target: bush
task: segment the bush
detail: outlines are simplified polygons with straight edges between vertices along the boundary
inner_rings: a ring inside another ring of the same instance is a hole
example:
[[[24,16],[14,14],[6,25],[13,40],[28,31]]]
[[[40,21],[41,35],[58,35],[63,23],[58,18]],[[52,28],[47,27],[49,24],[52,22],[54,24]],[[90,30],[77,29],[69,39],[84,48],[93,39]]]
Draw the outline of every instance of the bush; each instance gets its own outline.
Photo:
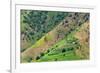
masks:
[[[68,20],[66,20],[65,23],[68,23]]]
[[[54,61],[57,61],[57,58],[55,58]]]
[[[38,56],[37,55],[36,60],[40,59],[40,56]]]
[[[47,52],[48,53],[51,51],[48,49]]]
[[[44,53],[42,53],[41,52],[40,57],[44,56]]]
[[[78,22],[78,26],[81,26],[82,24],[82,22]]]
[[[66,54],[63,54],[63,56],[66,56]]]
[[[74,21],[76,18],[77,17],[73,17]]]
[[[31,62],[32,60],[31,56],[30,58],[29,56],[27,59],[28,62]]]
[[[66,49],[63,48],[62,51],[62,53],[66,52]]]
[[[58,45],[55,46],[58,47]]]
[[[67,51],[71,51],[75,49],[72,47],[71,47],[67,49]]]
[[[72,17],[72,14],[67,15],[70,17]]]
[[[25,49],[21,49],[21,52],[23,52],[27,49],[23,48]]]

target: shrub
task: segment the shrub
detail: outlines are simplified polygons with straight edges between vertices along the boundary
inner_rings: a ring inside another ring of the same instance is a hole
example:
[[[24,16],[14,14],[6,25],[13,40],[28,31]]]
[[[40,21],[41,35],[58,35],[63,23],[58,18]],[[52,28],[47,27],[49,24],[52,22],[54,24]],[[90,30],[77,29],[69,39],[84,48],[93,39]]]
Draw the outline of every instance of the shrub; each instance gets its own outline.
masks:
[[[41,53],[40,55],[41,57],[44,56],[44,53]]]
[[[64,57],[66,54],[63,54]]]
[[[57,61],[57,58],[55,58],[54,61]]]
[[[40,56],[38,56],[37,55],[36,60],[40,59]]]
[[[78,24],[78,26],[81,26],[82,24],[83,23],[79,21]]]
[[[23,52],[27,49],[24,48],[20,50],[22,51],[20,52]]]
[[[67,49],[67,51],[71,51],[75,49],[72,47],[71,47]]]
[[[51,51],[48,49],[47,52],[48,53]]]
[[[27,59],[27,62],[31,62],[32,60],[31,56],[30,58],[29,56]]]
[[[55,46],[58,47],[58,45]]]
[[[67,15],[70,17],[72,17],[72,14]]]
[[[68,23],[67,19],[65,22],[66,23]]]
[[[63,47],[62,52],[62,53],[66,52],[66,51]]]
[[[78,16],[78,13],[75,12],[75,16]]]
[[[77,17],[73,17],[74,21],[76,18]]]

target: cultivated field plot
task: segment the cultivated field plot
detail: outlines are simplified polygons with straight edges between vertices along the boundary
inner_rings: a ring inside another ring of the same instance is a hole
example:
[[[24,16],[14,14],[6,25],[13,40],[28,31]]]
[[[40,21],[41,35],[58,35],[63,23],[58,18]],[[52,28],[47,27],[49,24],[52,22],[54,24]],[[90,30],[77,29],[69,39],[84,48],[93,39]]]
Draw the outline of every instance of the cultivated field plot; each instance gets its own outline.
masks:
[[[90,15],[89,13],[75,12],[70,12],[52,11],[48,11],[30,10],[23,10],[23,8],[20,12],[20,32],[21,36],[20,40],[21,42],[20,46],[21,50],[20,48],[21,57],[20,55],[21,63],[42,62],[57,61],[65,61],[82,60],[89,60],[90,56],[89,38],[90,33],[89,28],[90,24],[89,21]]]

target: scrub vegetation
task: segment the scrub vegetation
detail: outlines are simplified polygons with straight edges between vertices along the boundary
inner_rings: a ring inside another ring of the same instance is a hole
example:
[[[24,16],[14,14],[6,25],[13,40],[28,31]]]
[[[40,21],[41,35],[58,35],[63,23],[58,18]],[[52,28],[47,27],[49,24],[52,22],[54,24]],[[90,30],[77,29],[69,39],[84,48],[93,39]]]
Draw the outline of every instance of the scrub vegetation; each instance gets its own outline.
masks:
[[[51,11],[47,11],[29,10],[21,10],[20,17],[21,22],[20,20],[21,32],[20,30],[21,38],[21,50],[20,48],[21,56],[21,63],[39,62],[59,61],[63,61],[84,60],[88,60],[89,58],[89,38],[89,18],[89,13],[73,12],[69,12]]]

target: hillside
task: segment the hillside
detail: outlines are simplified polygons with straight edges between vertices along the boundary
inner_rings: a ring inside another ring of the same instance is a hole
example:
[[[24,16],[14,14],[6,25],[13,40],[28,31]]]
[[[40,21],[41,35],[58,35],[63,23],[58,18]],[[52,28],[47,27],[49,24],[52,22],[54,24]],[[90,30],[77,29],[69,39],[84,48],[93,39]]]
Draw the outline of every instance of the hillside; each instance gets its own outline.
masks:
[[[45,55],[36,60],[37,62],[52,61],[57,61],[72,60],[84,60],[89,59],[89,42],[88,44],[89,40],[87,40],[89,37],[88,30],[89,32],[88,28],[89,28],[88,24],[89,26],[89,22],[85,22],[83,25],[72,32],[67,36],[63,39],[56,43],[48,49],[48,51],[43,54]],[[34,60],[33,61],[34,63]]]
[[[89,21],[89,14],[87,13],[79,13],[69,12],[65,18],[52,29],[43,36],[34,44],[21,53],[21,62],[27,62],[40,61],[38,62],[43,61],[50,61],[54,60],[53,61],[67,60],[71,60],[88,59],[89,57],[89,45],[88,47],[89,43],[88,45],[87,43],[90,42],[88,41],[89,37],[88,38],[86,37],[90,35],[88,33],[87,35],[86,29],[88,32],[88,28],[90,27],[83,27],[87,25],[85,24],[90,24],[86,22]],[[79,31],[85,32],[84,33],[83,37],[84,35],[86,38],[80,38],[81,33]],[[85,40],[87,39],[87,42],[85,43],[83,40],[83,39]],[[85,48],[86,50],[83,49]],[[86,45],[84,44],[87,44],[87,45]],[[84,54],[83,52],[84,50]]]
[[[36,43],[38,39],[39,40],[43,36],[50,31],[60,23],[68,14],[69,13],[61,12],[45,11],[31,10],[21,10],[21,52],[23,52],[24,51],[32,45]]]

